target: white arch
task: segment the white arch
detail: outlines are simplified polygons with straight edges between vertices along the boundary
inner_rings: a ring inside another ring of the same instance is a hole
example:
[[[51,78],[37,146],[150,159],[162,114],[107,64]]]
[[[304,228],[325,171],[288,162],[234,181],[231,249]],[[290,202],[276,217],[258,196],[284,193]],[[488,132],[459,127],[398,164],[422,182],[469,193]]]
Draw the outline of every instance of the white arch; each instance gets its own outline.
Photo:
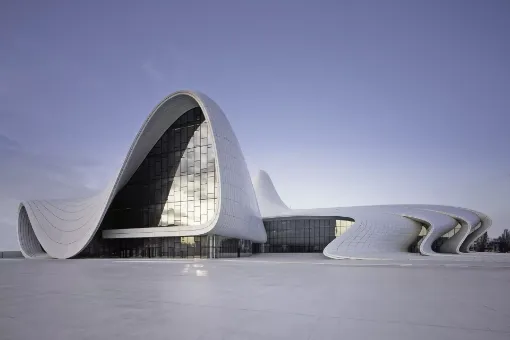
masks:
[[[471,211],[466,209],[446,206],[427,205],[425,206],[420,206],[421,209],[433,211],[447,215],[456,220],[461,226],[460,230],[444,242],[440,247],[440,252],[443,253],[462,254],[460,247],[468,235],[480,222],[480,218]]]
[[[470,251],[469,249],[472,244],[488,230],[492,223],[492,220],[486,215],[480,212],[472,211],[474,213],[480,218],[480,224],[478,228],[471,231],[471,233],[467,236],[463,242],[460,247],[461,252],[469,253]]]
[[[407,217],[416,221],[428,225],[427,233],[422,240],[419,247],[420,253],[427,256],[436,255],[437,253],[432,250],[432,243],[449,231],[455,228],[457,224],[456,220],[446,215],[424,210],[415,209],[415,210],[401,214],[402,216]]]
[[[159,103],[145,121],[132,144],[116,179],[104,190],[96,196],[79,200],[30,201],[21,203],[19,218],[19,239],[23,254],[27,257],[33,257],[34,247],[28,245],[34,242],[32,234],[49,256],[57,258],[69,258],[77,255],[86,247],[97,231],[114,197],[133,175],[151,149],[163,134],[182,114],[195,107],[200,107],[210,127],[213,137],[213,144],[216,154],[216,169],[219,183],[218,206],[213,219],[202,225],[165,228],[158,228],[158,236],[184,236],[211,233],[223,236],[241,238],[258,242],[266,242],[266,237],[251,180],[239,143],[225,115],[216,103],[203,94],[191,91],[179,91],[168,96]]]

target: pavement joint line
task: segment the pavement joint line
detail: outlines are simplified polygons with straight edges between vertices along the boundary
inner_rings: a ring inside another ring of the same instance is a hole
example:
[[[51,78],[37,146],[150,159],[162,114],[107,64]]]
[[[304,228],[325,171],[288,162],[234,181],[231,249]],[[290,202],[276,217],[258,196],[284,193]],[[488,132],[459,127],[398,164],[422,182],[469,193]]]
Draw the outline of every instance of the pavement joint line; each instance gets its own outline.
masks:
[[[419,267],[457,268],[468,268],[483,269],[488,268],[504,270],[510,269],[510,265],[505,262],[495,261],[486,261],[471,263],[467,263],[467,261],[455,261],[447,263],[440,261],[430,261],[425,263],[423,261],[411,263],[403,263],[400,261],[392,261],[388,260],[382,263],[376,263],[372,262],[366,263],[360,260],[347,260],[341,261],[337,260],[333,260],[321,262],[301,261],[287,261],[265,260],[241,259],[203,259],[199,258],[179,259],[164,258],[160,259],[127,259],[87,259],[90,260],[105,260],[109,263],[164,263],[191,264],[201,262],[225,262],[231,264],[273,264],[280,265],[289,264],[312,265],[324,265],[344,267],[412,267],[412,266]],[[3,263],[10,263],[25,260],[27,259],[8,259],[1,259],[2,260],[9,260]],[[412,260],[403,260],[406,262],[412,262]]]
[[[25,258],[0,258],[0,261],[20,261],[25,260]]]
[[[252,263],[257,264],[290,264],[313,265],[324,265],[344,267],[413,267],[431,267],[454,268],[488,268],[509,269],[510,266],[506,266],[494,264],[488,267],[478,264],[469,265],[464,263],[414,263],[401,263],[397,262],[379,263],[361,263],[361,261],[339,263],[339,261],[323,262],[291,261],[250,260],[226,259],[187,259],[189,260],[173,259],[147,260],[136,260],[124,259],[122,260],[112,260],[111,263],[158,263],[163,264],[167,263],[178,264],[190,264],[200,262],[226,262],[230,264],[248,264]]]
[[[413,264],[401,263],[337,263],[315,262],[293,261],[249,261],[222,259],[218,262],[227,262],[236,264],[255,263],[280,264],[298,264],[321,265],[330,265],[346,267],[350,266],[354,267],[365,266],[399,266],[404,267],[413,266]],[[163,263],[184,264],[188,264],[192,263],[197,262],[192,260],[186,261],[181,260],[177,261],[169,259],[167,260],[115,260],[110,262],[117,263]],[[429,264],[424,264],[421,266],[426,266]]]
[[[392,265],[390,266],[398,265],[395,263],[359,263],[361,262],[353,263],[348,263],[330,262],[332,263],[324,262],[316,262],[294,261],[274,261],[252,260],[236,260],[222,259],[218,261],[224,262],[239,263],[257,263],[280,264],[304,264],[321,265],[344,266],[387,266]]]
[[[250,261],[234,260],[222,259],[216,261],[220,262],[239,263],[239,264],[252,263],[282,264],[300,264],[323,265],[348,266],[391,266],[400,265],[397,263],[339,263],[314,262],[294,261]],[[110,261],[116,263],[171,263],[184,264],[198,262],[192,260],[184,261],[180,260],[178,261],[169,259],[167,260],[127,260],[116,260]],[[413,264],[403,264],[405,266],[409,266]],[[208,259],[202,259],[205,261]]]
[[[180,261],[170,260],[114,260],[113,263],[159,263],[166,264],[170,263],[175,264],[190,264],[196,262],[190,260],[186,261],[178,260]]]

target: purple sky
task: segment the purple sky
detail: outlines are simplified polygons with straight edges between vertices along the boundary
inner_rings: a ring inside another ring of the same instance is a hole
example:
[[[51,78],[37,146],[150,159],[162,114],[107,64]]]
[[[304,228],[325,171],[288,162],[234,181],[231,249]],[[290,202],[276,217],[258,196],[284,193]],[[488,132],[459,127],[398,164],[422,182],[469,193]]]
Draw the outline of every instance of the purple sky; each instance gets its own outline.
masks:
[[[0,5],[0,228],[0,248],[16,248],[17,205],[20,200],[47,197],[81,196],[101,188],[115,175],[145,117],[164,96],[179,89],[196,89],[209,95],[224,109],[239,140],[253,176],[259,168],[269,172],[283,200],[294,208],[400,203],[432,203],[467,207],[487,213],[495,220],[489,236],[496,236],[510,226],[510,1],[200,1],[2,1]]]

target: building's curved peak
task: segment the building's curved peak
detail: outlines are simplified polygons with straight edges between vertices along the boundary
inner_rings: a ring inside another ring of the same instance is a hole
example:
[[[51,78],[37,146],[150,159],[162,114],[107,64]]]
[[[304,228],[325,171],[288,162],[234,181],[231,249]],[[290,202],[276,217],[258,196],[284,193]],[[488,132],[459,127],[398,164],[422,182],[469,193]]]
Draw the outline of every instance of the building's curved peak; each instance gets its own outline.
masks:
[[[19,241],[24,255],[28,257],[48,256],[62,258],[74,257],[85,248],[99,228],[107,210],[115,196],[129,180],[155,144],[169,127],[185,112],[199,106],[209,124],[213,138],[212,145],[216,151],[216,167],[218,175],[219,196],[218,211],[211,223],[205,224],[185,233],[186,236],[209,234],[246,239],[258,242],[266,242],[267,236],[260,217],[305,216],[346,216],[356,221],[347,232],[336,239],[323,251],[325,255],[333,258],[348,257],[360,258],[364,254],[405,252],[408,246],[419,234],[423,223],[428,224],[430,230],[420,249],[423,253],[430,253],[430,244],[445,231],[454,228],[457,222],[464,223],[463,232],[449,240],[442,249],[451,252],[468,251],[470,245],[490,227],[492,221],[486,215],[466,209],[433,205],[386,205],[292,210],[283,202],[268,174],[261,170],[252,182],[238,141],[224,113],[214,101],[199,92],[186,90],[173,93],[166,97],[153,109],[136,136],[117,175],[108,187],[96,196],[79,200],[66,201],[62,200],[52,201],[43,200],[24,202],[20,205],[18,229]],[[185,236],[179,231],[171,230],[166,236]]]
[[[266,236],[249,173],[240,146],[231,126],[223,112],[213,100],[197,91],[184,90],[173,93],[163,99],[151,112],[141,127],[132,144],[116,177],[107,188],[97,195],[88,199],[84,209],[69,209],[69,202],[62,200],[49,205],[42,201],[23,202],[21,206],[26,208],[19,212],[20,225],[19,230],[20,244],[25,251],[25,256],[32,257],[38,252],[38,242],[51,258],[69,258],[77,255],[86,247],[98,230],[107,211],[115,196],[126,184],[136,171],[147,155],[166,130],[183,114],[192,108],[200,107],[209,125],[210,131],[213,137],[212,144],[216,151],[216,163],[219,185],[218,191],[220,199],[215,217],[211,222],[187,232],[186,236],[213,233],[221,236],[241,238],[265,243]],[[172,236],[181,236],[179,231],[172,231]]]
[[[200,97],[204,97],[208,100],[211,100],[197,91],[184,90],[173,93],[164,98],[151,112],[144,122],[133,142],[129,150],[118,176],[116,185],[120,188],[124,186],[134,173],[148,153],[163,134],[182,114],[191,109],[200,106],[205,113],[205,105]],[[178,113],[176,114],[168,114],[170,113]]]
[[[286,204],[282,200],[277,192],[275,187],[268,173],[263,170],[260,170],[253,180],[255,192],[258,202],[260,212],[263,217],[284,214],[290,213],[290,210]]]

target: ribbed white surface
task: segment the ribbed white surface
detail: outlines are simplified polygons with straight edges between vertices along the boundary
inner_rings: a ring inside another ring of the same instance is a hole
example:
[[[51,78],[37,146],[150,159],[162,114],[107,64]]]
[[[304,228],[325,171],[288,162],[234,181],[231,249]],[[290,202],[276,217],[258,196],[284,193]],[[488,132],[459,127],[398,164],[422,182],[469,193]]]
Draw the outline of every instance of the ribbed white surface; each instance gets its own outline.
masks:
[[[253,187],[246,164],[237,139],[229,123],[221,109],[209,98],[201,93],[189,91],[179,91],[165,98],[151,113],[135,138],[122,167],[115,181],[103,191],[94,197],[78,200],[29,201],[21,203],[18,227],[18,233],[21,250],[26,257],[42,255],[36,251],[42,247],[49,256],[56,258],[68,258],[76,255],[85,248],[97,231],[114,197],[130,179],[146,156],[161,136],[183,113],[195,107],[200,107],[213,133],[213,143],[216,153],[216,168],[219,179],[219,205],[214,218],[205,224],[196,226],[184,226],[176,227],[160,236],[182,236],[212,233],[223,236],[240,238],[260,242],[266,242],[266,235],[260,215]]]
[[[285,204],[280,197],[277,192],[271,179],[265,171],[261,170],[255,177],[253,182],[256,194],[258,201],[260,211],[263,216],[271,216],[288,213],[290,210]]]
[[[324,250],[325,255],[334,258],[370,258],[393,255],[407,252],[409,245],[416,240],[423,224],[429,228],[420,245],[420,252],[424,255],[436,255],[431,246],[434,241],[461,223],[461,229],[440,247],[440,253],[458,253],[467,252],[470,245],[490,227],[492,221],[484,214],[462,208],[433,205],[398,205],[296,210],[289,209],[279,196],[268,174],[261,171],[255,180],[256,196],[239,143],[225,115],[215,102],[203,94],[189,91],[179,91],[165,98],[151,113],[138,133],[116,178],[105,190],[93,197],[77,200],[42,200],[22,202],[19,208],[18,233],[21,250],[26,257],[39,257],[47,255],[57,258],[67,258],[77,255],[85,248],[97,231],[114,197],[129,180],[157,141],[170,126],[185,112],[195,107],[201,108],[213,134],[213,143],[216,153],[216,168],[219,180],[218,207],[213,219],[202,225],[161,228],[157,230],[131,230],[131,237],[189,236],[210,233],[228,237],[240,238],[262,243],[266,241],[266,234],[262,222],[259,207],[263,217],[304,216],[339,216],[352,218],[356,221],[346,232],[331,242]]]
[[[474,230],[473,229],[470,233],[466,238],[461,245],[460,250],[462,252],[469,252],[469,248],[482,234],[486,232],[491,225],[492,224],[492,220],[486,215],[482,213],[474,211],[471,212],[475,213],[480,219],[480,224],[478,228]]]
[[[263,218],[269,218],[295,216],[335,216],[352,218],[356,221],[346,232],[333,240],[324,250],[324,254],[331,258],[390,258],[407,253],[409,247],[417,238],[423,225],[427,226],[427,234],[422,240],[419,248],[421,255],[440,255],[444,253],[460,254],[466,251],[473,242],[486,231],[490,224],[490,219],[485,215],[466,209],[456,207],[433,205],[392,205],[291,210],[285,205],[278,194],[269,176],[266,172],[261,171],[254,181],[255,189]],[[436,253],[432,249],[433,242],[455,228],[457,224],[461,224],[461,229],[440,246],[440,253]],[[479,228],[473,231],[475,227],[480,224]]]

